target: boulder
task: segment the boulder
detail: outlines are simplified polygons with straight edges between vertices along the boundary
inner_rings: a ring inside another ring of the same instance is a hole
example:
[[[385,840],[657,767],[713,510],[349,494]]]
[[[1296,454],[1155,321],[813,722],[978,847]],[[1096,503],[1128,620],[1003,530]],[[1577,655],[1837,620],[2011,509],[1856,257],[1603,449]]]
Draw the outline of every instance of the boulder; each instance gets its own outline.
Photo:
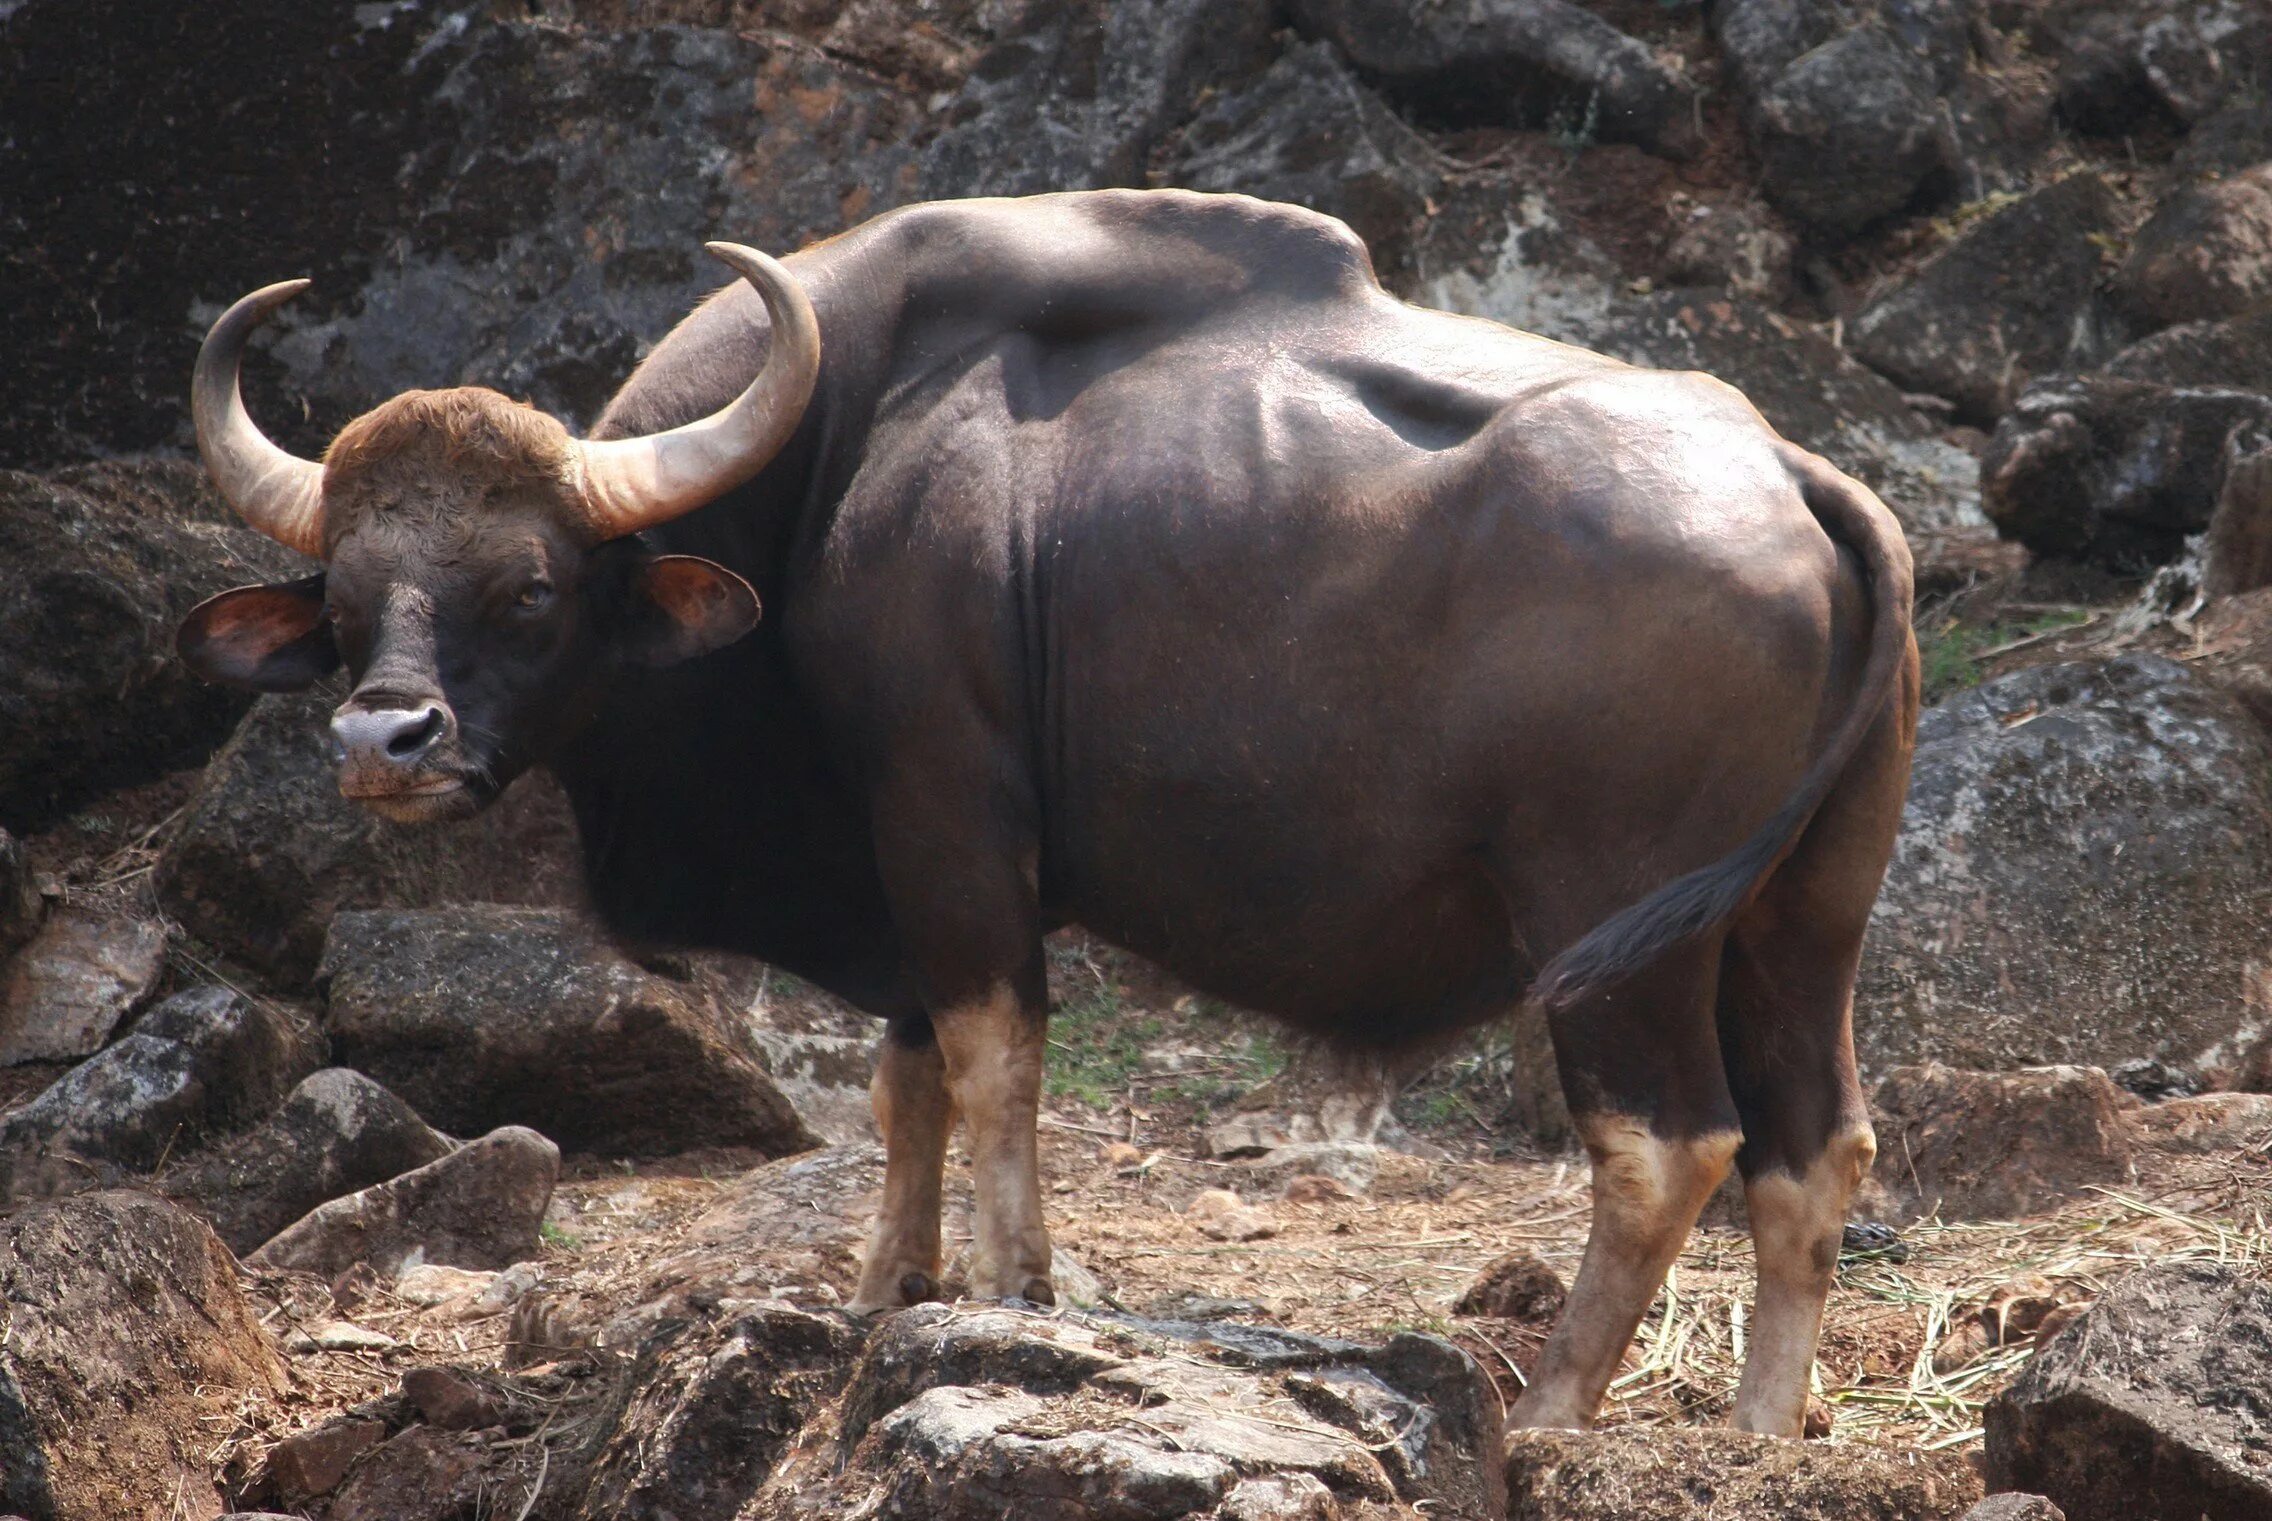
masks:
[[[1322,1170],[1307,1160],[1332,1155],[1351,1180],[1368,1161],[1378,1171],[1379,1149],[1375,1141],[1389,1117],[1389,1107],[1401,1085],[1400,1073],[1376,1056],[1358,1052],[1339,1052],[1322,1045],[1298,1045],[1281,1071],[1239,1098],[1235,1111],[1208,1127],[1209,1154],[1224,1159],[1254,1159],[1285,1151],[1294,1166],[1260,1182],[1267,1188],[1301,1172]],[[1349,1148],[1330,1152],[1291,1151],[1296,1147]],[[1367,1173],[1361,1186],[1369,1187],[1373,1178]]]
[[[332,918],[346,910],[475,900],[558,905],[580,901],[581,867],[565,797],[547,775],[524,776],[484,814],[471,822],[414,827],[395,825],[339,795],[330,753],[329,717],[336,693],[262,698],[206,770],[180,827],[165,846],[157,877],[160,904],[195,936],[262,971],[283,987],[304,988],[313,976]]]
[[[1369,1193],[1382,1172],[1383,1148],[1368,1141],[1311,1141],[1285,1144],[1254,1158],[1237,1174],[1237,1186],[1251,1195],[1285,1197],[1292,1185],[1302,1180],[1323,1177],[1341,1185],[1350,1196]]]
[[[1690,202],[1678,212],[1676,228],[1662,256],[1663,283],[1677,287],[1715,287],[1774,306],[1784,302],[1792,292],[1796,242],[1777,214],[1754,195],[1739,193]]]
[[[338,1488],[354,1463],[386,1437],[385,1423],[375,1420],[352,1417],[328,1421],[286,1437],[270,1451],[251,1491],[270,1503],[302,1505],[330,1494]]]
[[[2229,443],[2224,477],[2202,546],[2201,592],[2211,598],[2228,597],[2272,584],[2272,429],[2239,432]]]
[[[141,1008],[156,990],[166,963],[166,930],[163,922],[141,915],[65,906],[51,916],[0,973],[0,1065],[79,1059],[98,1051],[122,1022]]]
[[[2145,1056],[2205,1072],[2237,1064],[2239,1038],[2266,1018],[2256,944],[2272,903],[2272,746],[2241,704],[2187,668],[2155,655],[2133,654],[2103,661],[2054,664],[2016,672],[1949,699],[1921,716],[1905,817],[1869,929],[1857,991],[1856,1048],[1867,1070],[1930,1060],[1989,1071],[2065,1061],[2112,1065]]]
[[[2237,316],[2272,305],[2272,163],[2262,163],[2215,180],[2182,184],[2165,200],[2135,236],[2116,283],[2117,294],[2134,320],[2148,327]]]
[[[2272,161],[2272,98],[2258,92],[2245,92],[2194,125],[2172,158],[2172,167],[2182,174],[2220,176]],[[2267,12],[2266,46],[2272,47],[2272,11]]]
[[[808,986],[780,993],[772,985],[792,979],[772,972],[753,994],[732,1001],[741,1011],[747,1035],[778,1089],[810,1131],[826,1144],[842,1144],[878,1138],[869,1090],[881,1025],[874,1019]]]
[[[837,1393],[849,1374],[864,1337],[841,1316],[813,1315],[776,1302],[744,1303],[689,1331],[680,1322],[639,1350],[630,1377],[633,1392],[593,1462],[587,1488],[572,1514],[590,1521],[732,1521],[743,1502],[759,1489],[818,1408]]]
[[[1350,1507],[1408,1505],[1456,1515],[1499,1516],[1498,1407],[1481,1370],[1448,1343],[1408,1332],[1377,1348],[1252,1327],[1144,1321],[1133,1317],[923,1305],[894,1316],[876,1332],[830,1412],[824,1439],[799,1442],[741,1514],[748,1521],[833,1514],[858,1497],[874,1497],[877,1517],[971,1517],[988,1514],[1164,1518],[1219,1511],[1246,1482],[1285,1476],[1235,1502],[1251,1515],[1273,1490],[1291,1498],[1315,1493],[1295,1476],[1306,1476]]]
[[[2240,703],[2179,664],[2149,654],[2031,668],[1960,693],[1922,716],[1901,833],[1872,918],[1857,995],[1856,1048],[1867,1070],[1936,1058],[1974,1069],[2156,1057],[2184,1066],[2232,1064],[2231,1041],[2257,1021],[2256,928],[2272,898],[2272,749]]]
[[[784,1296],[809,1306],[833,1306],[851,1297],[881,1192],[884,1150],[874,1142],[827,1147],[762,1165],[733,1181],[687,1228],[672,1251],[646,1268],[632,1307],[608,1320],[602,1340],[611,1348],[637,1348],[651,1338],[655,1322],[701,1318],[722,1301]],[[967,1172],[955,1167],[946,1177],[944,1236],[947,1255],[943,1292],[957,1294],[966,1281],[971,1202]],[[1105,1302],[1101,1282],[1060,1245],[1054,1253],[1053,1274],[1059,1304],[1081,1307]]]
[[[2042,1212],[2095,1186],[2125,1187],[2134,1181],[2134,1147],[2121,1096],[2100,1068],[2071,1066],[2033,1068],[2011,1073],[1965,1071],[1933,1063],[1893,1069],[1878,1085],[1871,1102],[1877,1136],[1877,1212],[1956,1219],[2013,1219]]]
[[[2047,1495],[2071,1521],[2129,1521],[2146,1518],[2225,1521],[2272,1514],[2272,1444],[2263,1415],[2263,1390],[2272,1384],[2272,1284],[2219,1263],[2184,1263],[2144,1269],[2116,1281],[2083,1315],[2047,1343],[1985,1410],[1985,1469],[1992,1487]]]
[[[2024,30],[2026,52],[2054,69],[2059,114],[2070,128],[2096,136],[2156,136],[2193,124],[2196,132],[2226,104],[2250,97],[2256,62],[2272,49],[2272,12],[2253,2],[2226,6],[2211,17],[2183,0],[2141,0],[2117,5],[2073,0],[2059,5],[2002,7]]]
[[[519,1127],[503,1127],[390,1181],[320,1205],[247,1257],[248,1265],[265,1269],[311,1272],[330,1279],[363,1262],[391,1279],[409,1259],[477,1269],[503,1268],[538,1253],[540,1230],[559,1171],[559,1150],[543,1136]]]
[[[279,1011],[226,988],[204,987],[177,994],[143,1017],[135,1031],[61,1077],[31,1101],[0,1119],[0,1205],[110,1184],[153,1169],[202,1138],[251,1123],[268,1112],[309,1065],[304,1038]]]
[[[221,26],[184,16],[149,25],[132,4],[31,2],[11,8],[0,76],[0,133],[39,174],[8,200],[0,278],[14,293],[0,331],[17,363],[1,382],[0,455],[50,459],[97,446],[150,447],[181,439],[195,339],[222,304],[281,272],[312,275],[316,286],[264,334],[248,374],[252,409],[291,447],[312,457],[346,417],[406,387],[486,382],[586,425],[650,343],[726,277],[700,246],[725,230],[756,246],[784,252],[920,192],[916,160],[931,86],[903,87],[797,36],[753,30],[722,6],[715,26],[566,27],[550,16],[466,0],[410,0],[377,13],[253,2]],[[134,119],[204,123],[206,130],[151,137]],[[242,25],[263,39],[253,54],[221,40]],[[37,61],[81,58],[70,82]]]
[[[1968,55],[1967,7],[1945,1],[1852,5],[1816,0],[1728,0],[1711,8],[1711,25],[1744,100],[1744,120],[1762,165],[1761,190],[1778,208],[1824,233],[1845,235],[1909,204],[1932,177],[1948,169],[1956,153],[1938,103],[1963,73]]]
[[[2043,1496],[2007,1493],[1989,1496],[1966,1512],[1960,1521],[2066,1521],[2065,1513]]]
[[[2040,554],[2088,560],[2130,573],[2178,558],[2187,537],[2207,530],[2235,460],[2272,446],[2272,395],[2217,387],[2172,387],[2105,376],[2055,377],[2036,382],[1999,423],[1981,464],[1984,509],[2002,531]]]
[[[7,1306],[8,1332],[0,1341],[0,1510],[45,1521],[108,1521],[143,1515],[215,1515],[224,1508],[213,1484],[211,1456],[218,1431],[230,1430],[248,1396],[285,1397],[288,1380],[241,1293],[232,1257],[203,1224],[160,1199],[121,1191],[36,1206],[0,1221],[0,1302]]]
[[[499,1444],[490,1433],[445,1431],[414,1424],[366,1454],[350,1472],[323,1513],[326,1521],[448,1521],[463,1517],[515,1516],[534,1503],[545,1475],[542,1443]]]
[[[201,683],[173,659],[174,628],[196,602],[234,585],[306,574],[309,564],[251,529],[235,526],[192,464],[112,463],[42,476],[0,470],[0,689],[0,820],[19,831],[40,828],[99,796],[203,761],[247,708],[249,695]]]
[[[1542,1326],[1550,1325],[1561,1311],[1568,1293],[1561,1276],[1531,1251],[1519,1248],[1488,1263],[1454,1304],[1454,1315],[1511,1319]]]
[[[2218,1092],[2173,1098],[2137,1109],[2126,1116],[2135,1143],[2139,1148],[2172,1153],[2221,1153],[2259,1146],[2272,1138],[2272,1092]]]
[[[1656,152],[1685,157],[1697,148],[1695,86],[1647,45],[1569,0],[1479,0],[1418,10],[1397,0],[1295,0],[1291,13],[1303,34],[1331,42],[1364,76],[1413,113],[1440,123],[1539,127],[1558,122],[1606,140],[1637,143]]]
[[[508,1123],[536,1128],[569,1149],[652,1156],[702,1146],[748,1146],[779,1155],[817,1143],[760,1063],[739,1023],[699,987],[643,971],[606,947],[586,922],[559,911],[470,906],[446,911],[372,911],[339,915],[321,963],[327,1001],[325,1024],[336,1059],[381,1080],[430,1120],[461,1135]]]
[[[1990,427],[2034,376],[2047,371],[2084,368],[2110,350],[2110,319],[2099,311],[2100,249],[2116,224],[2119,208],[2104,180],[2086,171],[2070,176],[1972,221],[1909,278],[1863,308],[1846,329],[1854,355],[1907,390],[1949,397],[1963,420]]]
[[[1236,191],[1308,207],[1342,219],[1364,239],[1383,278],[1395,280],[1408,270],[1417,237],[1448,164],[1426,141],[1405,124],[1322,43],[1294,43],[1255,81],[1214,95],[1153,156],[1151,182],[1205,191]]]
[[[2164,329],[2124,348],[2103,366],[2104,375],[2177,388],[2235,389],[2272,393],[2272,308],[2245,316],[2179,324]]]
[[[1793,1441],[1721,1429],[1653,1426],[1596,1432],[1524,1431],[1510,1433],[1506,1470],[1510,1521],[1688,1521],[1703,1514],[1788,1521],[1956,1521],[1981,1494],[1981,1481],[1961,1454],[1896,1447]]]
[[[402,1100],[360,1072],[330,1067],[306,1077],[258,1130],[227,1142],[169,1172],[159,1183],[164,1192],[199,1209],[235,1253],[248,1253],[321,1204],[435,1162],[452,1151],[451,1140],[432,1129]]]
[[[1076,3],[1003,8],[1000,32],[938,115],[947,124],[920,155],[921,198],[1027,194],[1145,183],[1147,161],[1176,125],[1188,119],[1201,99],[1239,88],[1271,61],[1274,8],[1267,0],[1080,0]]]
[[[32,937],[41,922],[43,907],[31,863],[22,843],[4,828],[0,828],[0,966],[4,966],[7,958]]]

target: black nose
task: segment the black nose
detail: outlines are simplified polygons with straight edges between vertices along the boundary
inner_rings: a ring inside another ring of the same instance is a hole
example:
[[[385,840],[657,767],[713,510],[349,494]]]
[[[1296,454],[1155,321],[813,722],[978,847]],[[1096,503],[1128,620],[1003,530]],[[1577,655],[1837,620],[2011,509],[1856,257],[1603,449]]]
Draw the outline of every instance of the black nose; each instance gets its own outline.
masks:
[[[448,731],[451,722],[446,708],[430,701],[417,708],[364,708],[349,704],[336,711],[330,726],[345,760],[382,761],[399,768],[416,764]]]

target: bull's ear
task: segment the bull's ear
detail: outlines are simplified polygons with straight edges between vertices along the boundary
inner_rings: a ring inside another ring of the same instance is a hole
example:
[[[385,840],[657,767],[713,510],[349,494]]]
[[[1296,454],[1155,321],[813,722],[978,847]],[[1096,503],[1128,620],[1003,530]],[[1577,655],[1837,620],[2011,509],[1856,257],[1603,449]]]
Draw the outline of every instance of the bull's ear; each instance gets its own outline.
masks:
[[[756,593],[741,576],[710,560],[690,555],[666,555],[646,560],[633,576],[633,604],[626,637],[631,658],[651,666],[667,666],[726,646],[747,634],[759,621],[760,605]]]
[[[185,667],[207,681],[266,692],[301,691],[339,666],[340,658],[324,615],[324,575],[320,574],[296,582],[236,588],[204,601],[187,615],[177,634],[176,649]]]

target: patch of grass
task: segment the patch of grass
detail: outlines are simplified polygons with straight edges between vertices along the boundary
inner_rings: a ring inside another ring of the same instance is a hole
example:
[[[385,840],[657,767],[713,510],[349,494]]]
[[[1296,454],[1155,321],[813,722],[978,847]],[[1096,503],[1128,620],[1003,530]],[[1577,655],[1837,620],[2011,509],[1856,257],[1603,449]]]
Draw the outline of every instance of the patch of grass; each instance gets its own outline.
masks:
[[[547,1244],[572,1252],[582,1251],[583,1240],[549,1219],[541,1223],[539,1229],[540,1239]]]
[[[1994,619],[1977,625],[1956,619],[1920,626],[1917,633],[1921,662],[1923,700],[1927,707],[1979,684],[1985,673],[1980,663],[1981,657],[2015,641],[2075,626],[2087,620],[2088,614],[2078,611],[2054,611],[2023,619]]]
[[[1142,1073],[1146,1048],[1161,1036],[1163,1025],[1156,1016],[1129,1011],[1119,990],[1107,982],[1064,998],[1051,1019],[1044,1089],[1052,1096],[1073,1098],[1096,1109],[1108,1109]]]

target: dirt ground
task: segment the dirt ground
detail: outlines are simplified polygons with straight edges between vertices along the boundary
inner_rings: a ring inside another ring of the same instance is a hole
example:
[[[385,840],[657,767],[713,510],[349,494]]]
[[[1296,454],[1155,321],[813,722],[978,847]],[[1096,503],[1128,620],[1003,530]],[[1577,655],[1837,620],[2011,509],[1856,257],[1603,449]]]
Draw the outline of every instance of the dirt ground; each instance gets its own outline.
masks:
[[[1580,1156],[1543,1154],[1492,1128],[1484,1103],[1446,1104],[1440,1076],[1399,1106],[1412,1152],[1388,1158],[1368,1196],[1291,1202],[1247,1188],[1272,1233],[1250,1241],[1211,1240],[1184,1211],[1201,1191],[1249,1183],[1245,1164],[1200,1159],[1193,1139],[1227,1102],[1194,1097],[1193,1068],[1221,1074],[1226,1094],[1273,1060],[1265,1034],[1203,1015],[1186,996],[1182,1010],[1127,1001],[1105,1017],[1073,1008],[1061,1089],[1101,1082],[1094,1053],[1131,1029],[1168,1069],[1113,1070],[1119,1093],[1100,1105],[1058,1092],[1044,1115],[1048,1215],[1060,1250],[1099,1277],[1111,1304],[1151,1315],[1190,1314],[1194,1298],[1219,1302],[1202,1312],[1364,1340],[1415,1329],[1450,1337],[1472,1353],[1511,1402],[1548,1329],[1547,1324],[1458,1316],[1451,1307],[1486,1265],[1508,1252],[1531,1251],[1567,1280],[1577,1268],[1588,1220],[1587,1170]],[[2262,1204],[2272,1193],[2272,1134],[2232,1154],[2141,1159],[2138,1181],[2020,1221],[1910,1224],[1902,1232],[1906,1261],[1845,1259],[1830,1302],[1812,1424],[1830,1441],[1976,1450],[1983,1404],[2026,1363],[2037,1323],[2084,1303],[2133,1266],[2189,1259],[2261,1264],[2271,1246]],[[541,1309],[475,1319],[408,1303],[374,1282],[334,1290],[308,1279],[267,1277],[254,1290],[272,1329],[343,1315],[398,1342],[380,1351],[306,1352],[292,1359],[299,1393],[283,1407],[245,1410],[235,1430],[217,1434],[216,1463],[242,1473],[274,1439],[389,1391],[418,1362],[495,1368],[527,1396],[558,1403],[559,1424],[537,1439],[566,1441],[605,1397],[605,1380],[580,1350],[585,1331],[636,1300],[649,1265],[668,1256],[696,1217],[758,1159],[720,1153],[648,1165],[575,1158],[553,1204],[541,1272],[554,1305],[574,1300],[574,1326],[552,1324]],[[1724,1414],[1737,1384],[1751,1290],[1751,1244],[1724,1200],[1713,1203],[1647,1317],[1604,1415],[1604,1424],[1709,1422]],[[841,1302],[853,1286],[848,1252],[805,1280],[770,1286],[774,1293],[811,1306]],[[1059,964],[1117,964],[1114,954],[1076,945]],[[948,1257],[965,1241],[950,1204]]]

